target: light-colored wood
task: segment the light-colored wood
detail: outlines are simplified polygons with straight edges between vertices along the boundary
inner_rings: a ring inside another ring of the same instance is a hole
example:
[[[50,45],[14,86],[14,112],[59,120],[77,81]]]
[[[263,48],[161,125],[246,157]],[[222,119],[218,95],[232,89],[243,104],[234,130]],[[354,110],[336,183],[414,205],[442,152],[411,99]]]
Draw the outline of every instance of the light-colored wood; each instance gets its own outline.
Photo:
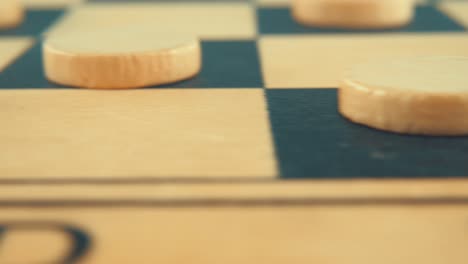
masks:
[[[20,56],[25,52],[32,46],[34,42],[34,38],[22,37],[0,37],[0,73],[11,64],[14,60]]]
[[[201,70],[201,52],[200,42],[194,37],[183,35],[161,34],[146,30],[140,30],[136,28],[123,28],[119,29],[98,30],[90,32],[71,32],[67,34],[49,36],[43,45],[44,69],[48,79],[59,84],[87,88],[110,89],[134,88],[171,83],[192,77]]]
[[[74,8],[48,31],[45,33],[60,35],[74,31],[86,31],[113,28],[117,30],[130,24],[137,24],[141,27],[145,27],[156,32],[170,32],[176,34],[194,35],[204,39],[222,40],[235,39],[253,39],[256,35],[256,24],[254,7],[247,3],[221,2],[190,3],[184,2],[172,3],[166,2],[137,3],[112,1],[107,3],[87,3]]]
[[[88,1],[86,0],[21,0],[22,3],[28,8],[34,9],[36,8],[40,9],[47,8],[61,8],[66,7],[84,2]]]
[[[26,228],[22,229],[12,230],[2,236],[1,235],[0,254],[0,263],[10,264],[21,263],[38,263],[38,259],[42,263],[58,263],[58,260],[62,260],[70,249],[70,240],[67,234],[62,233],[61,230],[52,230],[48,229],[44,230],[30,229]],[[24,245],[34,245],[47,245],[47,247],[40,246],[40,250],[25,251],[21,250]],[[2,225],[2,221],[0,221],[0,226]]]
[[[337,88],[345,70],[356,64],[364,63],[372,60],[389,59],[396,57],[413,56],[435,56],[439,55],[448,56],[468,56],[468,33],[437,33],[427,34],[423,33],[409,34],[394,33],[382,35],[369,34],[349,35],[292,36],[270,36],[262,37],[259,43],[263,75],[266,87],[271,88]]]
[[[257,0],[255,1],[259,6],[270,7],[288,7],[290,4],[291,0]]]
[[[463,135],[468,134],[468,73],[468,57],[412,57],[385,61],[381,61],[355,66],[347,74],[340,85],[339,94],[339,112],[352,121],[372,127],[388,131],[412,134],[439,135]]]
[[[89,251],[85,253],[80,264],[100,264],[105,263],[122,264],[185,263],[202,264],[213,263],[236,264],[240,263],[251,264],[265,263],[278,264],[290,263],[301,264],[319,263],[348,264],[420,264],[466,264],[468,257],[468,206],[428,206],[419,207],[409,206],[334,206],[262,207],[244,208],[240,207],[178,208],[139,207],[55,208],[0,208],[0,222],[30,221],[32,227],[36,221],[59,223],[74,227],[88,235],[92,243]],[[50,252],[50,248],[60,248],[55,244],[41,243],[32,240],[17,246],[16,253],[22,255],[26,252],[34,257],[37,251]],[[34,263],[45,263],[42,259],[37,259]],[[41,226],[36,226],[36,231],[41,231]],[[9,246],[2,243],[0,248]]]
[[[456,2],[454,1],[452,2],[444,2],[439,5],[439,9],[440,9],[450,17],[454,19],[458,22],[465,26],[467,29],[468,27],[468,2],[464,1],[460,1]]]
[[[288,7],[292,4],[290,3],[294,0],[256,0],[256,3],[261,6],[272,7]],[[448,3],[452,4],[453,3],[461,3],[464,1],[462,0],[439,0],[436,2],[441,3],[445,3],[444,4]],[[415,0],[416,3],[420,5],[424,5],[435,2],[434,0]],[[38,1],[48,1],[46,0],[35,0]],[[52,0],[47,0],[50,1],[54,1]]]
[[[17,0],[1,0],[0,3],[0,29],[11,28],[18,26],[23,20],[24,18],[24,8],[21,3]]]
[[[141,178],[193,178],[260,177],[271,178],[277,175],[275,160],[263,89],[157,89],[108,91],[76,89],[68,90],[41,89],[37,90],[4,90],[0,92],[0,147],[0,175],[1,179],[40,178],[67,179],[74,178],[128,179]]]
[[[0,184],[0,203],[57,202],[86,202],[151,201],[163,203],[183,202],[188,203],[212,202],[227,203],[232,202],[236,203],[247,202],[255,203],[281,201],[296,203],[345,202],[364,202],[383,201],[388,203],[402,201],[424,201],[438,199],[445,202],[460,199],[468,199],[468,180],[459,179],[425,180],[315,180],[290,181],[278,180],[250,182],[238,182],[178,183],[164,183],[153,182],[114,184],[111,179],[110,183],[104,184],[67,184],[49,185],[45,183],[34,185],[12,184],[4,185]]]
[[[294,18],[300,23],[305,25],[321,27],[350,28],[391,28],[404,26],[412,20],[414,13],[414,0],[293,0],[292,7],[292,13]]]

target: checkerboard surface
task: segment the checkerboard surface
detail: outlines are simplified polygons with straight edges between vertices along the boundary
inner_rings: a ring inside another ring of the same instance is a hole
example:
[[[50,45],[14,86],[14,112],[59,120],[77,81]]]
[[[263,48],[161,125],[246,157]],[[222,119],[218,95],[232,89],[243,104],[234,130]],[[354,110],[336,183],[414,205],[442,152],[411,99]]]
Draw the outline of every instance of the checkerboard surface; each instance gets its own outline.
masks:
[[[378,31],[329,30],[303,27],[293,21],[286,6],[257,5],[253,3],[228,1],[218,2],[130,1],[95,1],[86,2],[85,11],[68,18],[64,9],[34,8],[27,11],[27,19],[20,27],[0,32],[0,46],[10,50],[0,72],[0,96],[4,128],[0,140],[7,150],[0,158],[2,163],[0,180],[39,178],[152,178],[308,178],[377,178],[464,177],[468,175],[468,141],[467,137],[451,138],[417,137],[385,133],[350,123],[337,113],[336,88],[342,72],[352,64],[376,58],[423,54],[468,55],[468,37],[465,23],[444,9],[429,5],[419,5],[413,22],[403,29]],[[72,31],[74,26],[83,29],[104,25],[108,18],[123,16],[117,23],[125,24],[136,18],[157,25],[172,22],[174,30],[197,32],[202,36],[203,58],[203,71],[194,78],[167,86],[153,87],[144,90],[116,92],[88,91],[59,86],[47,81],[43,73],[41,57],[41,41],[44,34]],[[174,12],[169,17],[157,15]]]
[[[302,27],[291,19],[288,0],[231,1],[207,1],[27,0],[26,21],[17,28],[0,31],[0,257],[0,263],[73,263],[80,260],[84,263],[386,263],[466,264],[468,259],[466,226],[468,197],[468,137],[431,137],[400,135],[375,130],[349,122],[337,113],[337,85],[343,71],[353,64],[373,59],[413,55],[447,55],[468,56],[468,1],[444,1],[437,5],[419,4],[413,23],[403,28],[392,30],[337,30]],[[197,33],[202,39],[203,68],[199,76],[173,84],[136,90],[102,91],[65,87],[48,82],[43,73],[41,51],[42,40],[49,34],[111,26],[119,27],[129,23],[145,23],[183,33]],[[68,4],[82,4],[76,13]]]

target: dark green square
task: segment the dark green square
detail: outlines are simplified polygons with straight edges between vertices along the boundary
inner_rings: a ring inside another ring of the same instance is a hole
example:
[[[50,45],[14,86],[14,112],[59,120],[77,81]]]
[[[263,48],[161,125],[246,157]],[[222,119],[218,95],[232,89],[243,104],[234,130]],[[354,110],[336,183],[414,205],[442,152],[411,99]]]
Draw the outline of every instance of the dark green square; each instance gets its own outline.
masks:
[[[267,97],[276,151],[282,178],[385,178],[389,177],[406,178],[433,177],[468,177],[468,137],[429,137],[402,135],[384,132],[376,130],[352,123],[341,117],[337,111],[336,89],[276,89],[267,91]]]

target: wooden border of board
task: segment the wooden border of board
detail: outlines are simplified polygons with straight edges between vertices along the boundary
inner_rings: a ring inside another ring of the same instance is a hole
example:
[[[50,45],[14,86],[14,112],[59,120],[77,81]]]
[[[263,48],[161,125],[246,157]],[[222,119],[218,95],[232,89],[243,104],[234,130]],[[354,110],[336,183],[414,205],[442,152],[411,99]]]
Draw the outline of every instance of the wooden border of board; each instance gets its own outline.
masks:
[[[300,180],[282,181],[278,180],[272,181],[263,180],[247,182],[213,182],[171,183],[151,182],[129,183],[122,182],[106,183],[80,182],[66,183],[53,182],[48,184],[28,182],[21,184],[0,184],[0,206],[35,205],[136,205],[186,206],[221,205],[262,205],[329,204],[387,204],[424,203],[433,204],[468,203],[468,179],[432,180],[428,179],[416,180],[392,180],[326,180],[304,181]]]

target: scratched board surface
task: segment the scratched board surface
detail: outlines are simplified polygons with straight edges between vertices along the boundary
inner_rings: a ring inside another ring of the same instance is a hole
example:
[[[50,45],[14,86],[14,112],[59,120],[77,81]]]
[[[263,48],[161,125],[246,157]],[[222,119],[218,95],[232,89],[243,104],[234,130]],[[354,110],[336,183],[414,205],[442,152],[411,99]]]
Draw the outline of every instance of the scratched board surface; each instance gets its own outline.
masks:
[[[412,24],[396,30],[341,30],[309,28],[296,24],[290,15],[289,2],[284,0],[234,1],[126,1],[107,0],[77,1],[55,0],[27,0],[26,21],[16,28],[0,32],[0,263],[312,263],[468,263],[468,137],[426,137],[391,134],[351,123],[337,113],[337,88],[342,72],[353,64],[374,59],[413,55],[445,55],[468,56],[468,2],[448,1],[435,5],[419,4]],[[169,29],[173,32],[199,35],[202,41],[203,68],[199,76],[175,84],[136,90],[110,91],[85,90],[49,83],[43,74],[41,44],[46,35],[109,27],[123,27],[129,24]],[[70,3],[79,4],[75,10],[66,8]]]

